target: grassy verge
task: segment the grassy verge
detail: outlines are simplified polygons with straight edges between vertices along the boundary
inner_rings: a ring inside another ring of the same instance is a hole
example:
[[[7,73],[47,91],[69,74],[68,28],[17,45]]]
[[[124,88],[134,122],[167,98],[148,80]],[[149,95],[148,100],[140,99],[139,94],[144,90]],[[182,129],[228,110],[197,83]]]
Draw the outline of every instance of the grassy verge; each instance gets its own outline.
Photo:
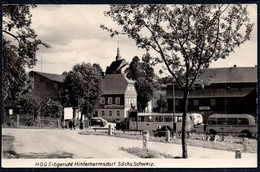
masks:
[[[2,157],[5,158],[9,159],[11,158],[15,158],[16,156],[16,151],[15,153],[13,143],[14,141],[14,137],[9,135],[2,135]]]
[[[243,152],[244,148],[243,143],[241,137],[225,136],[225,137],[224,141],[219,141],[213,142],[215,141],[209,141],[205,140],[205,134],[202,134],[192,133],[188,139],[187,137],[187,145],[190,146],[195,146],[213,149],[220,150],[234,151],[237,149],[241,149]],[[123,133],[122,131],[115,130],[113,137],[119,137],[121,138],[136,139],[140,140],[144,137],[138,132],[127,132]],[[257,153],[257,139],[248,139],[248,143],[247,150],[248,153]],[[101,135],[106,136],[108,135],[107,131],[96,131],[88,130],[86,131],[82,131],[78,134],[87,135]],[[158,137],[150,136],[150,141],[159,142],[166,142],[166,141],[165,137]],[[176,139],[171,139],[170,143],[177,144],[181,144],[181,139],[178,135]]]
[[[173,158],[177,158],[179,157],[174,157],[171,155],[162,153],[152,150],[148,149],[144,149],[136,147],[130,148],[125,148],[121,147],[120,149],[127,152],[131,154],[133,154],[141,158],[167,158],[171,159]]]

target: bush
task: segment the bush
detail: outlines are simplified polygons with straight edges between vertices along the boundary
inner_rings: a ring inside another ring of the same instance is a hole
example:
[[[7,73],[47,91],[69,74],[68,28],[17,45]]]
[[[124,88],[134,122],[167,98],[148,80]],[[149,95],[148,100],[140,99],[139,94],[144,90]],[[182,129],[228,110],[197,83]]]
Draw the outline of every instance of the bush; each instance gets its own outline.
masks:
[[[41,116],[47,117],[58,118],[62,116],[62,112],[63,108],[60,102],[59,101],[55,101],[50,99],[46,101],[43,101],[41,111]]]

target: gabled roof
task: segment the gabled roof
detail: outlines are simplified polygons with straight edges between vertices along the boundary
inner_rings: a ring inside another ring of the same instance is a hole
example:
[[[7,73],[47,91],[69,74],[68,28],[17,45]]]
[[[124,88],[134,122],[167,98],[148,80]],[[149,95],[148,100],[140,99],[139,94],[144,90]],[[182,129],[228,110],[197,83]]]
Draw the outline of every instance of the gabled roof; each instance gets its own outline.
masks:
[[[212,68],[204,69],[204,71],[200,77],[198,78],[201,79],[211,79],[211,83],[256,83],[257,81],[257,67],[232,67],[228,68]]]
[[[53,74],[40,72],[34,71],[29,72],[32,73],[36,73],[52,81],[63,83],[66,76],[67,75],[63,75]],[[32,75],[31,73],[30,75]]]
[[[107,67],[106,72],[106,74],[116,74],[121,73],[121,69],[127,64],[125,60],[124,59],[120,59],[120,60],[113,61],[109,67]]]
[[[103,77],[101,88],[103,96],[105,94],[124,94],[126,90],[128,84],[134,84],[134,81],[128,79],[122,74],[107,74],[109,75],[105,75],[104,79]]]

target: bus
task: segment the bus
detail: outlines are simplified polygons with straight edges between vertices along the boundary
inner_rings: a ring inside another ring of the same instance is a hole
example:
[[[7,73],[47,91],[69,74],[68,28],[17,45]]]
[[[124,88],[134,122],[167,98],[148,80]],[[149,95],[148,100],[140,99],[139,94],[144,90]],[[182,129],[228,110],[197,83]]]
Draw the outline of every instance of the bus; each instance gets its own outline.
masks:
[[[247,114],[214,114],[210,116],[209,116],[206,130],[211,134],[220,134],[237,135],[241,135],[249,137],[257,137],[257,125],[254,116]]]
[[[173,130],[174,123],[173,118],[173,113],[137,113],[137,116],[129,116],[129,130],[146,130],[150,132],[155,131],[155,130],[160,128],[165,127],[170,130]],[[182,131],[182,115],[181,113],[177,113],[175,114],[176,132],[179,133]],[[192,119],[190,114],[187,114],[186,130],[188,132],[192,130],[194,123],[193,125]]]

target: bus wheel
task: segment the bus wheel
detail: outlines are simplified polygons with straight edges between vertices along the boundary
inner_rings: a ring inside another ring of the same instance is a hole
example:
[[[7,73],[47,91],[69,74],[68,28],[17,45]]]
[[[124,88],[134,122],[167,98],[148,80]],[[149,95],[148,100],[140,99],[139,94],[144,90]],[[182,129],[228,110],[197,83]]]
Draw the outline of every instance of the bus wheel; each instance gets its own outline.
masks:
[[[215,131],[211,129],[210,131],[209,129],[209,133],[213,135],[216,135],[216,131]]]
[[[250,132],[246,130],[244,130],[240,133],[242,133],[242,136],[247,136],[245,137],[251,138],[251,136],[252,136]]]

